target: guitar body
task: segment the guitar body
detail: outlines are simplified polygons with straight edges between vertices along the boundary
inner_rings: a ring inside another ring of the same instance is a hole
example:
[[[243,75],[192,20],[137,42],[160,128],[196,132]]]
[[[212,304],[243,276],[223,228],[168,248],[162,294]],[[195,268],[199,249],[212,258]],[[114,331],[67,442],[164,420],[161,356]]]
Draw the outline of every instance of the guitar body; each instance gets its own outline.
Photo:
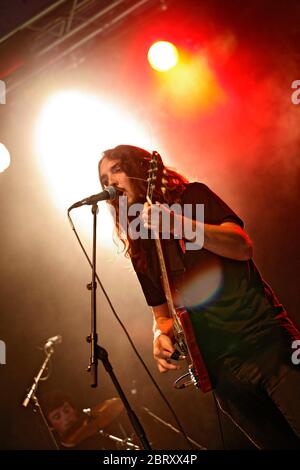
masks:
[[[188,353],[192,364],[190,366],[191,370],[190,371],[194,385],[202,390],[202,392],[206,393],[212,390],[212,387],[208,372],[206,367],[200,350],[198,346],[193,327],[189,314],[185,307],[179,307],[175,308],[177,316],[180,322],[183,332]]]

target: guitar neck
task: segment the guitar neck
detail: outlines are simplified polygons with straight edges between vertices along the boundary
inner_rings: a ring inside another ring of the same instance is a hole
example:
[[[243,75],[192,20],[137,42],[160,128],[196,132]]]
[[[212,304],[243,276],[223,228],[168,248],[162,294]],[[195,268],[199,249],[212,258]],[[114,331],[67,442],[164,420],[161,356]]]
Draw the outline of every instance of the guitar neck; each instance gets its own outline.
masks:
[[[155,238],[155,244],[161,271],[163,287],[167,302],[169,313],[173,320],[173,325],[174,333],[178,335],[181,333],[182,329],[177,316],[169,281],[166,265],[162,248],[161,239],[159,238]]]
[[[156,249],[158,257],[162,278],[163,287],[168,307],[170,317],[173,319],[173,328],[175,337],[179,337],[182,333],[182,328],[177,316],[176,311],[174,304],[169,281],[168,276],[166,265],[162,248],[161,240],[158,236],[155,240]],[[146,199],[148,204],[151,205],[153,204],[152,200],[153,192],[155,185],[154,181],[157,181],[157,177],[156,173],[158,168],[157,167],[157,161],[149,171],[150,175],[148,179],[148,185]],[[159,155],[155,155],[156,158]]]

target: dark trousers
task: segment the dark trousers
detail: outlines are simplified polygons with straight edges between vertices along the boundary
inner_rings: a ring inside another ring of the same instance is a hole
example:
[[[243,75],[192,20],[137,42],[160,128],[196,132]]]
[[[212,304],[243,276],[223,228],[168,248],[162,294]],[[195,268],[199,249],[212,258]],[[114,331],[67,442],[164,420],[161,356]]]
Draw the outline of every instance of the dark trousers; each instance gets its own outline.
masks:
[[[271,348],[257,357],[243,361],[233,357],[227,358],[215,368],[212,374],[215,385],[215,394],[221,409],[253,443],[259,449],[300,449],[300,364],[296,366],[292,364],[290,350],[280,348]]]

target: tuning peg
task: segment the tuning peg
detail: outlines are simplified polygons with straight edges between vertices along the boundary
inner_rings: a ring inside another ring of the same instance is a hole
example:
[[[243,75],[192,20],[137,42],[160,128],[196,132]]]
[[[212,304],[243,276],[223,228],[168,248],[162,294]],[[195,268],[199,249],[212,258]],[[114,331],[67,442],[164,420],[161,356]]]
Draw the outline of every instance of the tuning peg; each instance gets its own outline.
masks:
[[[166,187],[162,186],[161,189],[161,191],[164,195],[166,192]]]
[[[166,178],[162,178],[162,184],[165,185],[167,184],[168,180]]]

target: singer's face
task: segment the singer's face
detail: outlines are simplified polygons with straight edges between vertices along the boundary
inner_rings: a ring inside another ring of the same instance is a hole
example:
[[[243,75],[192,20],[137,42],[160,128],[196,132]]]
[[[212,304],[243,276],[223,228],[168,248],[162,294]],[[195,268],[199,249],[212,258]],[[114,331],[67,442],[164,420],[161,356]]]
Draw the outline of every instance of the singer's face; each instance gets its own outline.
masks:
[[[101,184],[105,187],[112,185],[117,187],[123,194],[125,196],[127,196],[128,206],[134,203],[136,198],[135,189],[131,179],[127,175],[122,168],[119,159],[115,160],[111,160],[104,158],[101,163],[100,170],[100,180]]]
[[[76,422],[78,418],[77,412],[67,401],[61,406],[57,407],[48,414],[48,419],[52,428],[61,436],[65,434]]]

